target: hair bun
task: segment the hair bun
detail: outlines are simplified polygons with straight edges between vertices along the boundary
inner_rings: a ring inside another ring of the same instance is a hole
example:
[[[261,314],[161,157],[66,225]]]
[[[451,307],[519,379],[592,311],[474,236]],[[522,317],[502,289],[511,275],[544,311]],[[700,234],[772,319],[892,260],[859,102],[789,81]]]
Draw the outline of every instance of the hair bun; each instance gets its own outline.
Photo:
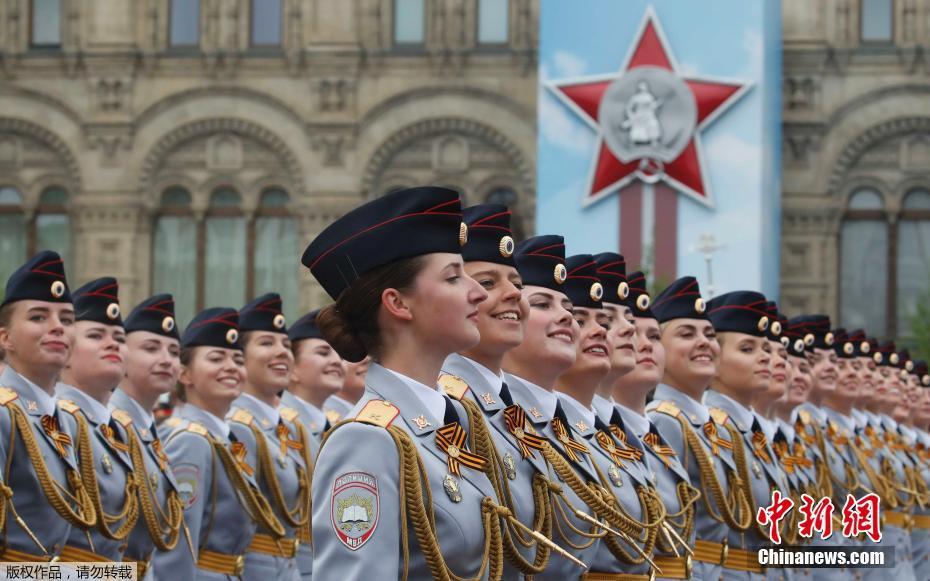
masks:
[[[362,361],[369,354],[359,335],[354,332],[346,319],[338,311],[333,304],[320,310],[316,320],[316,324],[325,339],[337,352],[343,359],[355,363]]]

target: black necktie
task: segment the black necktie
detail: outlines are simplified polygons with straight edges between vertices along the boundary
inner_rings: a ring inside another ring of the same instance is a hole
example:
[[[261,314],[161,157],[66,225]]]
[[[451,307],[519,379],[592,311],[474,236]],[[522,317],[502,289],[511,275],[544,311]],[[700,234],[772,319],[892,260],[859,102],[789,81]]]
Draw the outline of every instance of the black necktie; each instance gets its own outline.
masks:
[[[514,404],[512,397],[506,382],[503,382],[501,388],[500,392],[500,396],[502,400],[508,407]]]
[[[459,417],[457,412],[451,401],[448,397],[444,396],[445,401],[444,424],[445,425],[452,423],[459,423]]]

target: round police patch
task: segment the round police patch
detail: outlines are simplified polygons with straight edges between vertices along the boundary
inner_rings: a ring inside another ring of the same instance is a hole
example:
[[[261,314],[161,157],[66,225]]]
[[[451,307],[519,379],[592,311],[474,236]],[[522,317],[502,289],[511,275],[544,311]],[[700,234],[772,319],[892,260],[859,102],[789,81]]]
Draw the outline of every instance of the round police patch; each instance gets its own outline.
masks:
[[[380,514],[380,501],[377,482],[375,476],[362,472],[350,472],[338,476],[334,481],[331,502],[331,520],[334,532],[341,542],[352,551],[358,550],[371,538],[377,527]]]
[[[172,466],[173,475],[177,483],[179,497],[185,509],[193,505],[199,496],[200,470],[199,466],[191,464],[180,464]]]

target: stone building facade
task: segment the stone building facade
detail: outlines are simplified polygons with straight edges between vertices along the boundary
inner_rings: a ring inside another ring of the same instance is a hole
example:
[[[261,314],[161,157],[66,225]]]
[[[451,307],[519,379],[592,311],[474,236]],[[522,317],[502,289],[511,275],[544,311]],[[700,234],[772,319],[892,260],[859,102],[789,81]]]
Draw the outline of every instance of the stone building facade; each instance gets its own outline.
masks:
[[[501,199],[514,207],[518,232],[531,232],[534,218],[538,2],[534,0],[137,0],[6,0],[0,4],[0,270],[8,270],[36,248],[52,246],[65,253],[72,286],[104,274],[118,277],[125,306],[155,292],[176,292],[182,321],[200,307],[218,304],[233,306],[270,289],[283,292],[293,315],[324,302],[324,296],[297,259],[305,244],[331,220],[366,199],[409,184],[434,183],[459,189],[469,203]]]
[[[930,300],[925,291],[930,287],[930,56],[930,0],[783,0],[783,171],[781,300],[787,312],[826,312],[848,328],[864,327],[878,336],[908,336],[915,305]]]

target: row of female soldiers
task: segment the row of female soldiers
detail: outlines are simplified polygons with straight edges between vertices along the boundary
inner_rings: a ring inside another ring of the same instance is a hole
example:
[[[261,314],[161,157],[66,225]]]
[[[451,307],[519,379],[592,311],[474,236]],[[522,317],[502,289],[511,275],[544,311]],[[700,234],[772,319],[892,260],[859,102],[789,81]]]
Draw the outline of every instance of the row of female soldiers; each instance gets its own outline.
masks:
[[[402,579],[576,579],[634,581],[656,579],[874,579],[886,569],[767,569],[758,563],[757,548],[771,546],[770,531],[755,518],[777,490],[801,504],[802,493],[837,504],[873,491],[881,496],[885,544],[894,547],[897,579],[930,579],[930,497],[927,492],[930,396],[927,366],[861,333],[833,329],[825,316],[807,315],[788,320],[761,293],[736,291],[705,302],[693,277],[680,278],[652,300],[642,273],[628,273],[619,253],[568,256],[561,236],[537,236],[515,244],[506,207],[486,204],[462,210],[456,192],[427,186],[396,192],[357,208],[327,227],[307,248],[301,261],[336,303],[287,326],[277,295],[265,295],[240,309],[214,308],[200,312],[178,335],[170,295],[152,297],[121,319],[114,279],[101,279],[70,293],[58,255],[42,252],[11,276],[0,312],[0,339],[7,365],[0,378],[0,463],[4,480],[2,561],[136,561],[141,577],[160,579],[360,579],[367,575]],[[344,381],[341,360],[371,362],[356,406],[328,417],[319,409]],[[178,384],[185,403],[156,431],[151,413],[158,396]],[[796,517],[784,519],[779,530],[788,542],[833,546],[866,540],[798,537]]]

